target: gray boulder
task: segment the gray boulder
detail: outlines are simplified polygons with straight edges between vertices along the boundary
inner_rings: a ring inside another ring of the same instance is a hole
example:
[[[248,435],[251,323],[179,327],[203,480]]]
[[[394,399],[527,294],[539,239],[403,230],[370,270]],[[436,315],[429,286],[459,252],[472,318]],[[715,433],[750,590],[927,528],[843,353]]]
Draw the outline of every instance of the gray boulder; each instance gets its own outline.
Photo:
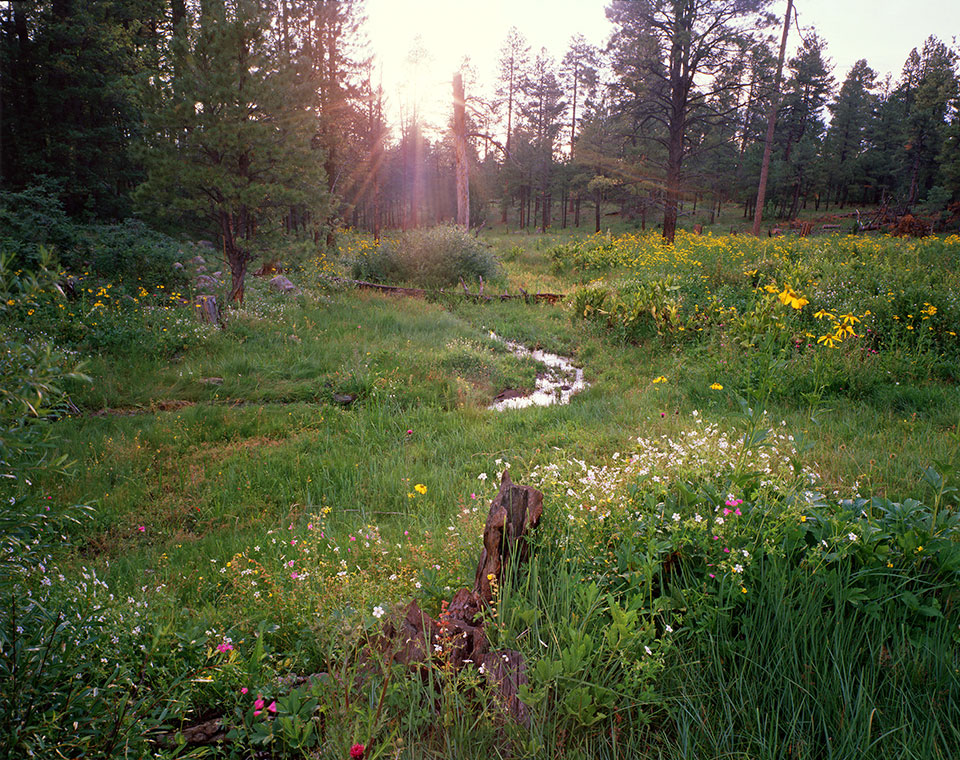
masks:
[[[294,293],[298,290],[294,284],[287,278],[281,275],[278,275],[269,280],[270,287],[277,292],[290,293]]]

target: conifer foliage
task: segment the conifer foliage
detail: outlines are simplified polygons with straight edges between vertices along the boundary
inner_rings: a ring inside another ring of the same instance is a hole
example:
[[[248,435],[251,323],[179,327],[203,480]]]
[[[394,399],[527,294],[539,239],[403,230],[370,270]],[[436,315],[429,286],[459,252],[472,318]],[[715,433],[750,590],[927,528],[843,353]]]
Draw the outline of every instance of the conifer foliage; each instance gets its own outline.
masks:
[[[171,44],[169,69],[156,88],[157,110],[150,115],[150,149],[144,154],[148,178],[138,189],[137,198],[144,209],[156,214],[194,215],[208,220],[220,236],[223,254],[231,270],[230,300],[242,301],[247,265],[256,254],[258,242],[270,239],[291,207],[310,209],[321,218],[327,203],[321,151],[313,145],[315,122],[311,109],[314,91],[308,62],[284,51],[277,54],[269,34],[270,20],[268,5],[260,0],[212,0],[202,4],[198,23],[184,27]]]

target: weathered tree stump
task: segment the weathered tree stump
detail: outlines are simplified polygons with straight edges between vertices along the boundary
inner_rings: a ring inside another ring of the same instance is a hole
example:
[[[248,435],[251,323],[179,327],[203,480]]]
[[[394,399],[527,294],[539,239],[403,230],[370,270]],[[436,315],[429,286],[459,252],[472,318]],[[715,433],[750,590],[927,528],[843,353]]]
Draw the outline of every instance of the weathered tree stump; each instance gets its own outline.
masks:
[[[484,602],[490,602],[492,598],[491,579],[499,582],[508,561],[524,562],[529,556],[529,546],[526,540],[526,534],[538,525],[543,511],[543,494],[532,487],[515,485],[511,480],[508,473],[504,469],[499,492],[491,504],[484,531],[483,548],[475,577],[474,590]]]
[[[196,302],[196,309],[199,319],[203,322],[216,325],[222,327],[223,323],[215,295],[204,294],[197,297]]]

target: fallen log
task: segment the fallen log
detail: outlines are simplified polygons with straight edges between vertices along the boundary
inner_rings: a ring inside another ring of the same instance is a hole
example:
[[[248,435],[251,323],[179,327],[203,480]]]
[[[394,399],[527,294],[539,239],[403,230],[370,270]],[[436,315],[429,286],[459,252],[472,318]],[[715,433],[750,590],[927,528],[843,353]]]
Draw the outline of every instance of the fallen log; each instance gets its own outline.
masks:
[[[349,285],[359,289],[368,289],[391,294],[420,298],[435,297],[455,297],[466,298],[479,303],[487,303],[493,301],[523,300],[527,302],[543,302],[555,304],[564,299],[564,294],[538,292],[531,294],[522,289],[520,294],[484,295],[482,280],[478,294],[470,292],[461,278],[460,283],[463,287],[463,294],[456,291],[433,290],[381,284],[365,281],[330,277],[329,281],[343,285]]]

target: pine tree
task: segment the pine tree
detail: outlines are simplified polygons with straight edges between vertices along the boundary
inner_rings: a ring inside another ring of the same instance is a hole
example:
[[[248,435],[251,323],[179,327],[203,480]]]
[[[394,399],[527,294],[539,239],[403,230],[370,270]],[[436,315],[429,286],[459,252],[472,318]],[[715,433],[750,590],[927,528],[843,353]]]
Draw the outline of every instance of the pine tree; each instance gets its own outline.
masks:
[[[648,134],[642,135],[660,143],[665,151],[663,236],[669,243],[673,241],[676,228],[684,158],[690,146],[688,136],[696,133],[695,122],[722,117],[713,109],[722,88],[733,86],[730,79],[718,75],[749,45],[755,30],[762,28],[769,19],[759,14],[769,4],[767,0],[614,0],[607,10],[607,16],[616,28],[610,42],[614,68],[628,83],[627,90],[635,96],[629,104],[635,111],[634,122]]]
[[[863,171],[862,156],[865,145],[866,130],[877,98],[872,91],[875,86],[876,75],[864,58],[856,62],[847,75],[834,102],[827,106],[832,116],[823,147],[824,156],[828,157],[828,178],[831,190],[836,193],[835,201],[842,206],[847,202],[850,185],[860,179]]]
[[[328,198],[322,166],[323,153],[312,145],[315,123],[310,109],[315,92],[307,61],[276,56],[270,45],[270,20],[268,4],[259,0],[208,0],[202,4],[199,21],[173,42],[184,46],[171,57],[180,62],[178,76],[162,78],[146,158],[148,177],[136,193],[142,208],[157,215],[191,214],[204,218],[219,237],[231,272],[231,300],[242,302],[247,265],[255,255],[257,238],[279,230],[281,219],[291,206],[301,206],[325,213]]]

